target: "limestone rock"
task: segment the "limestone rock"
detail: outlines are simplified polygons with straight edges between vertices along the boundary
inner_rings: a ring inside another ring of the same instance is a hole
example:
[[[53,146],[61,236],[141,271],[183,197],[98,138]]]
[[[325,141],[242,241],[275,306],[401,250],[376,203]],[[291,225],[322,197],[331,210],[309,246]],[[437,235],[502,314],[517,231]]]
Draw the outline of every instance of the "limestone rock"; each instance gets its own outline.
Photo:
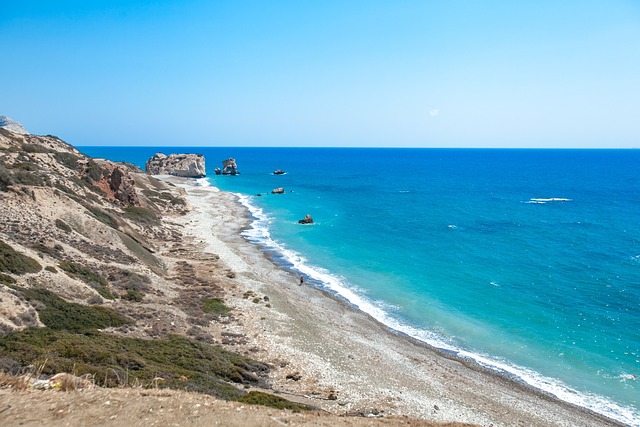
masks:
[[[121,205],[126,207],[135,206],[141,206],[139,198],[135,190],[135,182],[131,173],[125,164],[115,163],[108,161],[102,161],[100,165],[103,172],[100,180],[94,184],[103,190],[107,199],[114,201]]]
[[[235,175],[239,174],[237,167],[237,165],[235,159],[231,158],[228,159],[223,161],[222,164],[223,164],[222,175]]]
[[[0,116],[0,127],[10,131],[11,132],[21,134],[29,134],[29,132],[18,122],[8,117],[4,116]]]
[[[146,162],[146,173],[154,175],[169,175],[193,178],[201,178],[206,176],[204,155],[199,154],[171,154],[167,156],[162,153],[158,153]]]
[[[307,214],[304,218],[298,221],[298,223],[303,224],[311,224],[314,222],[312,216],[309,214]]]

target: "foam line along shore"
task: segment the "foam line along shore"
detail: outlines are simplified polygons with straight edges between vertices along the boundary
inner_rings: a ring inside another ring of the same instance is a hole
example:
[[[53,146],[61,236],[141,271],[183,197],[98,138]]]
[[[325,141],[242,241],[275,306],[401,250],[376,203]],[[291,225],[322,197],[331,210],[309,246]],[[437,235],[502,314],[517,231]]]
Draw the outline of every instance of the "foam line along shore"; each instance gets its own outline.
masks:
[[[310,386],[336,390],[337,400],[318,400],[318,405],[331,412],[342,413],[363,408],[376,408],[389,415],[396,414],[441,421],[473,422],[482,425],[513,425],[521,421],[533,426],[568,425],[574,424],[611,426],[620,424],[585,409],[561,401],[482,367],[428,346],[392,331],[368,314],[323,289],[298,285],[297,274],[274,263],[265,251],[247,241],[246,235],[251,233],[252,215],[236,195],[208,186],[172,178],[170,179],[187,190],[194,211],[183,219],[183,226],[202,243],[203,250],[216,253],[237,274],[238,292],[230,302],[242,311],[245,327],[257,346],[264,349],[263,357],[271,364],[286,364],[288,371],[298,372],[308,382],[287,380],[282,374],[273,374],[274,387],[286,393],[304,395]],[[269,296],[270,308],[266,313],[244,300],[240,295],[249,291],[258,291]]]

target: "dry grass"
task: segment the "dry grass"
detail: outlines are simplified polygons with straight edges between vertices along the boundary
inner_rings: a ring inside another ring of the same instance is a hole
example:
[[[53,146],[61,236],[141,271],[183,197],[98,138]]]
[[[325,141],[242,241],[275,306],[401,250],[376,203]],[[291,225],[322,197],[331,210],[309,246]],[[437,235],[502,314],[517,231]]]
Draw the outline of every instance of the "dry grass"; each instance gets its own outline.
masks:
[[[29,381],[30,376],[16,376],[0,372],[0,389],[24,390],[28,387]]]

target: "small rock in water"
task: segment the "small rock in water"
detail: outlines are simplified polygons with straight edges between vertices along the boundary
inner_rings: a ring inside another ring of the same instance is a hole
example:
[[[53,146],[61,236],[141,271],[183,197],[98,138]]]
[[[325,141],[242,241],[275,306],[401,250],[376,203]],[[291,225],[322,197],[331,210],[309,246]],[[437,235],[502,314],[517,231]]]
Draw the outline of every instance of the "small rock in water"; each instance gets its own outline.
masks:
[[[298,221],[298,223],[303,224],[311,224],[314,222],[313,219],[310,214],[307,214],[304,218]]]

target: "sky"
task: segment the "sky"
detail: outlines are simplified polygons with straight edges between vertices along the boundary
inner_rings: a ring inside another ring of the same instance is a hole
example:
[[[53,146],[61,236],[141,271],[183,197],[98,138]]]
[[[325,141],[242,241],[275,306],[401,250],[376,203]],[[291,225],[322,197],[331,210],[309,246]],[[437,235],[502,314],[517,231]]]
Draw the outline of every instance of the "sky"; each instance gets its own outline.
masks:
[[[237,0],[125,1],[116,0],[66,1],[0,0],[0,113],[21,122],[31,133],[56,135],[74,145],[203,146],[259,146],[601,148],[640,148],[640,0],[434,1],[426,0],[252,1]]]

